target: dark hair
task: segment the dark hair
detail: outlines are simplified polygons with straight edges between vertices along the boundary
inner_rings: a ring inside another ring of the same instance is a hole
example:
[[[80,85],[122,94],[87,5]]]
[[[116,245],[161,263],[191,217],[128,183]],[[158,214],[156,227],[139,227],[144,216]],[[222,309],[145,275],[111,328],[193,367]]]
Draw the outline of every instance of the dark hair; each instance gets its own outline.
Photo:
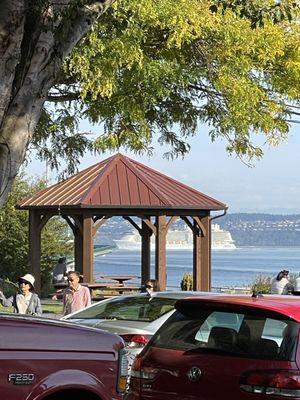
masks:
[[[58,259],[58,263],[65,263],[66,261],[66,257],[62,257]]]
[[[280,281],[281,279],[289,274],[289,271],[287,270],[283,270],[279,272],[276,278],[277,281]]]
[[[153,291],[160,291],[160,286],[158,280],[154,279],[149,279],[145,282],[145,286],[147,286],[147,284],[151,284],[153,287]]]

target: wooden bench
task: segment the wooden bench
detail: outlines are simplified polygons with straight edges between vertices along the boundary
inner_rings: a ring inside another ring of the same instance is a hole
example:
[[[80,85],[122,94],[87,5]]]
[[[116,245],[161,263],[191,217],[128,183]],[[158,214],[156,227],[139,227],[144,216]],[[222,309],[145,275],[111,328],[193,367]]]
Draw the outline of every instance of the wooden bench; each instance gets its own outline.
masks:
[[[93,296],[93,291],[97,290],[106,291],[114,291],[120,294],[122,294],[125,292],[140,291],[141,287],[137,285],[130,285],[111,282],[99,282],[94,283],[84,283],[81,285],[88,287],[90,291],[91,295],[92,298]]]

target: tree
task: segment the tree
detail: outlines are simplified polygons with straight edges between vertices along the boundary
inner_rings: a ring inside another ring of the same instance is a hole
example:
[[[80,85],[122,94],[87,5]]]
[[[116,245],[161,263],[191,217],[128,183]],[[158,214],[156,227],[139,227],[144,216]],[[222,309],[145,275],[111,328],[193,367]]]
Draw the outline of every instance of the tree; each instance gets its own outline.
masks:
[[[298,8],[295,2],[288,0],[236,0],[231,2],[223,0],[120,0],[96,23],[98,17],[113,1],[70,0],[46,1],[21,0],[17,1],[4,0],[1,5],[0,18],[0,49],[2,60],[0,67],[0,204],[3,203],[28,149],[37,148],[39,156],[47,160],[51,167],[59,167],[59,156],[68,161],[68,172],[74,171],[78,159],[86,149],[101,151],[122,146],[138,151],[151,151],[151,143],[157,134],[159,143],[170,145],[169,156],[184,155],[189,149],[186,137],[195,134],[198,122],[206,122],[212,126],[212,139],[222,135],[229,143],[228,150],[239,155],[260,156],[262,151],[253,145],[249,131],[264,132],[270,140],[276,141],[288,133],[287,119],[290,111],[285,102],[298,100],[298,91],[293,85],[299,77],[299,28],[297,24]],[[104,122],[104,132],[94,143],[78,130],[78,120],[84,117],[95,123]],[[173,129],[178,126],[179,134]]]
[[[224,13],[228,9],[232,10],[240,16],[240,17],[249,19],[251,22],[251,26],[254,28],[258,26],[263,26],[265,21],[266,17],[270,18],[274,23],[278,23],[286,20],[291,21],[293,18],[293,13],[298,6],[296,1],[276,1],[270,0],[266,1],[256,0],[258,1],[238,0],[216,0],[211,7],[212,12],[218,12],[220,8]]]
[[[74,47],[95,21],[114,0],[91,1],[67,0],[44,1],[28,0],[2,0],[0,12],[0,52],[1,56],[0,73],[0,205],[3,203],[25,157],[25,153],[41,115],[42,109],[49,90],[54,83],[64,61]]]
[[[29,196],[45,187],[45,182],[39,179],[34,181],[30,181],[26,180],[22,177],[18,177],[14,182],[13,189],[9,196],[7,201],[0,211],[0,274],[1,278],[7,278],[13,282],[17,281],[18,277],[28,272],[28,233],[29,217],[27,211],[16,210],[15,206],[17,202]],[[49,287],[51,272],[55,261],[57,261],[57,257],[62,255],[67,256],[71,254],[72,246],[68,241],[68,231],[67,224],[56,218],[52,218],[43,229],[41,240],[42,245],[41,248],[42,255],[41,260],[41,267],[43,292],[47,291]]]
[[[262,149],[256,144],[255,136],[262,133],[270,144],[276,144],[287,138],[292,114],[297,115],[297,102],[299,98],[298,82],[300,73],[298,6],[292,1],[255,0],[251,1],[238,0],[229,2],[225,0],[208,1],[186,0],[182,3],[174,0],[121,0],[115,3],[74,50],[64,66],[64,81],[73,82],[72,86],[54,87],[48,99],[59,104],[56,109],[46,109],[34,139],[34,144],[40,148],[39,154],[41,158],[46,157],[53,167],[57,167],[57,152],[49,153],[49,140],[54,148],[67,149],[69,140],[75,140],[79,118],[83,117],[96,124],[102,123],[103,131],[94,142],[77,143],[79,148],[83,145],[99,151],[125,149],[151,153],[154,140],[167,147],[166,157],[184,156],[189,150],[188,138],[196,134],[200,122],[211,126],[210,134],[213,141],[219,136],[228,142],[227,150],[249,162],[254,158],[263,156]],[[68,159],[68,152],[63,152],[63,158]],[[60,106],[64,99],[65,107]]]

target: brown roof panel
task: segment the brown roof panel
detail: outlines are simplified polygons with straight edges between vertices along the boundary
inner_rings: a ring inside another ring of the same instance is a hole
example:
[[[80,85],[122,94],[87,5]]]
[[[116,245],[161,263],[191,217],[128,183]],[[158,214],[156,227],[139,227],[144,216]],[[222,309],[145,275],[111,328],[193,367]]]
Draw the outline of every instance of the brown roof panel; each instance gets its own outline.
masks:
[[[120,194],[120,203],[123,204],[130,204],[130,193],[128,183],[128,177],[127,170],[124,164],[125,163],[121,163],[117,165],[117,171],[119,182],[123,187],[123,189]],[[122,183],[123,181],[123,185]]]
[[[219,210],[227,208],[226,205],[145,165],[120,154],[117,154],[76,174],[61,182],[37,193],[31,197],[20,202],[18,206],[22,208],[57,206],[102,207],[106,208],[119,206],[123,208],[137,207],[188,208],[194,208],[206,210]]]
[[[204,206],[210,206],[214,207],[221,204],[226,207],[224,204],[202,193],[167,176],[142,164],[132,160],[136,165],[139,170],[143,173],[145,177],[151,184],[155,185],[160,192],[167,199],[166,202],[171,205],[186,204],[198,206],[201,204]]]

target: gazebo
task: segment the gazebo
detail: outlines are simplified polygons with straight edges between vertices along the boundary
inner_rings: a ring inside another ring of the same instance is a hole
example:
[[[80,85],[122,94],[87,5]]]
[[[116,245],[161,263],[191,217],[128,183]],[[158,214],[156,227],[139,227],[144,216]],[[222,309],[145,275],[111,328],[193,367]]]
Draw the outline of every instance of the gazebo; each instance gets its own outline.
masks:
[[[132,224],[141,236],[141,276],[143,284],[150,276],[150,236],[155,235],[155,277],[159,282],[162,289],[166,288],[166,237],[169,227],[175,219],[181,218],[193,232],[193,284],[194,290],[210,291],[211,284],[211,211],[224,211],[223,216],[227,209],[226,205],[198,191],[122,154],[116,154],[74,175],[63,181],[49,187],[20,202],[17,208],[29,211],[29,259],[30,271],[36,278],[36,290],[40,291],[41,274],[40,269],[41,245],[41,231],[50,218],[59,215],[67,221],[74,235],[74,247],[75,269],[82,273],[84,282],[93,282],[93,239],[97,231],[105,221],[114,216],[121,216]]]

